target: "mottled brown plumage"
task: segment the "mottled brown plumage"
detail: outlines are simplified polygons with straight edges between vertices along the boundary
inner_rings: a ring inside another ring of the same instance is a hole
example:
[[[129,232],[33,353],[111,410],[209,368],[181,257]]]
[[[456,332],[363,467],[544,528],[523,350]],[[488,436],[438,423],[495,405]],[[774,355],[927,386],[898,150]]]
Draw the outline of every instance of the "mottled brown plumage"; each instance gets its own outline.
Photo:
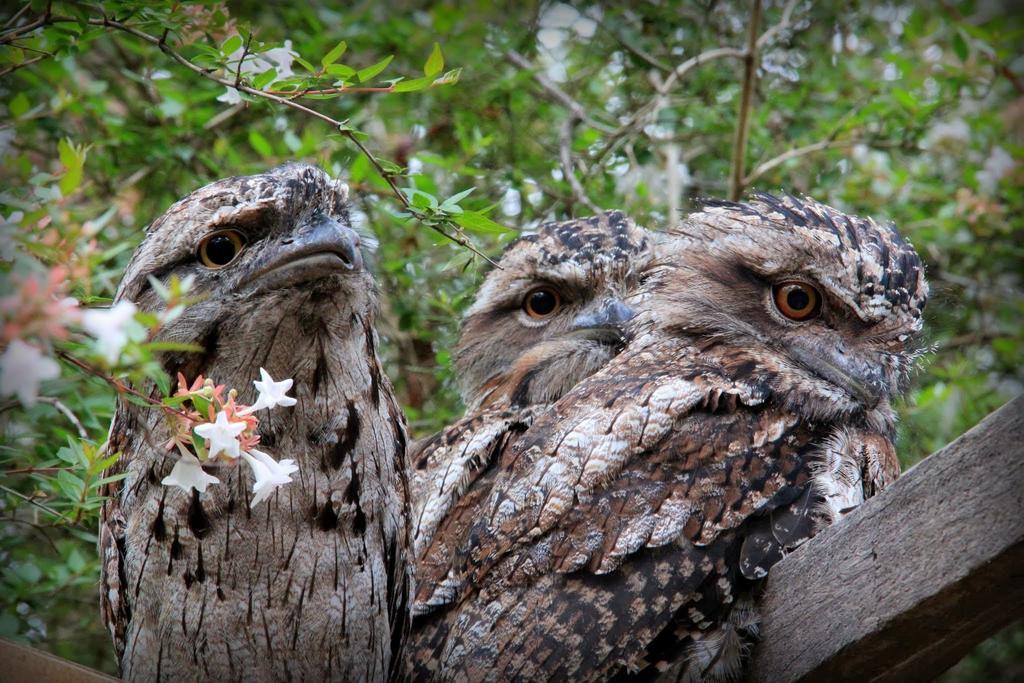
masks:
[[[927,292],[921,260],[894,229],[844,214],[810,200],[762,196],[747,204],[711,203],[656,246],[656,257],[627,302],[636,311],[624,350],[534,418],[524,433],[500,451],[493,475],[473,481],[440,524],[420,559],[411,657],[415,678],[594,680],[640,673],[690,680],[735,678],[744,641],[756,627],[747,599],[752,585],[784,554],[899,474],[892,446],[894,415],[889,403],[906,385]],[[783,315],[774,293],[797,280],[820,294],[818,314],[798,322]]]
[[[456,372],[468,413],[464,418],[414,449],[415,547],[423,547],[458,495],[477,477],[488,477],[494,456],[528,427],[536,413],[608,362],[622,347],[622,327],[632,314],[622,301],[635,285],[638,272],[650,260],[650,235],[618,211],[591,217],[546,224],[508,245],[497,268],[488,275],[464,320],[456,352]],[[557,306],[545,315],[530,315],[529,296],[541,290],[557,299]]]
[[[110,449],[122,453],[112,472],[129,475],[109,488],[100,530],[103,614],[112,632],[126,680],[384,680],[399,674],[401,646],[407,630],[410,575],[404,420],[378,363],[374,327],[376,292],[371,275],[363,268],[358,236],[350,229],[346,187],[313,166],[290,164],[261,175],[224,179],[188,195],[153,223],[125,273],[117,298],[153,312],[163,306],[149,279],[166,282],[171,276],[194,277],[193,294],[203,297],[161,330],[160,339],[200,345],[202,353],[166,353],[161,358],[169,379],[181,372],[191,380],[200,374],[238,390],[241,403],[252,403],[260,366],[276,377],[293,377],[296,407],[268,412],[260,421],[261,448],[276,459],[292,458],[300,468],[293,481],[250,510],[252,478],[247,467],[222,466],[211,470],[222,482],[201,493],[159,485],[178,457],[163,446],[169,434],[159,411],[119,401],[110,436]],[[198,261],[197,246],[203,237],[224,228],[243,235],[246,247],[230,265],[212,270]]]

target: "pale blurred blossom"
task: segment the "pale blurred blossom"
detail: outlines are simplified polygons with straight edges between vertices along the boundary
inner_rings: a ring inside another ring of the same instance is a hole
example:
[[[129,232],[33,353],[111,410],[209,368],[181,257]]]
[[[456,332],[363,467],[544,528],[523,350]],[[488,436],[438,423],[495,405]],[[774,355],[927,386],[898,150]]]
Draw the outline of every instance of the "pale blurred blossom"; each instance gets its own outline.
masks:
[[[519,215],[521,212],[521,195],[519,191],[513,188],[509,188],[505,193],[501,202],[501,206],[503,214],[510,217]]]
[[[43,354],[39,349],[26,343],[19,339],[13,339],[0,357],[0,396],[16,395],[24,407],[30,407],[38,401],[40,382],[58,378],[60,371],[58,363],[52,358]]]
[[[950,121],[935,123],[928,132],[922,142],[922,146],[926,149],[933,149],[945,146],[959,146],[968,142],[970,138],[970,127],[963,119],[958,118]]]
[[[87,310],[82,313],[82,327],[97,340],[97,344],[107,363],[112,365],[117,362],[125,345],[128,341],[128,327],[132,322],[137,311],[137,307],[132,302],[122,301],[107,309],[97,309]]]
[[[5,218],[0,213],[0,261],[5,261],[9,262],[14,260],[16,253],[16,245],[14,237],[24,216],[23,211],[15,211]]]
[[[1000,180],[1007,176],[1016,166],[1016,162],[1010,154],[1003,147],[995,146],[985,162],[982,170],[977,173],[977,178],[979,189],[988,194],[992,194],[997,190]]]

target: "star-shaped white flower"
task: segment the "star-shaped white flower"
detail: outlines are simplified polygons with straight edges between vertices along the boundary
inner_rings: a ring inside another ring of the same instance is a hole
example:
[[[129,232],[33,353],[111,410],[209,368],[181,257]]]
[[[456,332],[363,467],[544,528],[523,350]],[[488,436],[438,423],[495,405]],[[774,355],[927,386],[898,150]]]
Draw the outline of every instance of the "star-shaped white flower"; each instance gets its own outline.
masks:
[[[232,458],[239,458],[240,446],[237,438],[246,428],[246,424],[242,422],[229,422],[226,412],[219,412],[214,423],[200,424],[193,429],[195,433],[207,440],[208,456],[211,460],[222,452]]]
[[[274,381],[267,371],[261,367],[260,369],[261,379],[253,382],[259,394],[258,398],[251,408],[252,411],[279,406],[289,407],[298,403],[295,398],[286,396],[286,392],[293,386],[293,379],[286,379],[278,382]]]
[[[18,339],[13,339],[0,358],[0,395],[16,395],[23,406],[30,407],[36,403],[39,393],[39,386],[41,382],[59,377],[60,371],[58,363],[53,359],[45,355],[38,349]]]
[[[255,479],[253,488],[254,496],[250,507],[254,507],[267,498],[279,487],[292,481],[290,475],[298,471],[298,466],[294,465],[294,461],[290,459],[275,461],[268,455],[258,450],[253,450],[241,453],[252,469]]]
[[[84,329],[97,339],[98,346],[108,363],[112,365],[117,362],[124,347],[128,340],[127,328],[134,318],[138,308],[130,301],[122,301],[107,309],[85,310],[82,315],[82,325]]]
[[[166,486],[178,486],[188,493],[193,487],[202,494],[210,484],[219,483],[219,479],[203,471],[199,460],[191,454],[185,452],[175,464],[169,475],[164,478],[161,483]]]

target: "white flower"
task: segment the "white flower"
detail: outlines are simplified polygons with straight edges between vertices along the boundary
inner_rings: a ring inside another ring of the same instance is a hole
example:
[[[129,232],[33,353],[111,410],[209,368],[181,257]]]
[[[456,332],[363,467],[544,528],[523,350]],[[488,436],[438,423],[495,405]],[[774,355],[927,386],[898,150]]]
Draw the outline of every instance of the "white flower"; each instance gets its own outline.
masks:
[[[202,494],[210,484],[219,483],[219,479],[203,471],[199,460],[193,455],[189,453],[184,453],[175,464],[170,474],[163,479],[161,483],[166,486],[178,486],[187,492],[194,488]]]
[[[250,411],[279,406],[289,407],[298,403],[295,398],[286,396],[286,392],[293,386],[293,379],[285,379],[276,383],[266,370],[260,367],[261,380],[252,382],[260,395]]]
[[[58,363],[53,359],[44,355],[40,350],[18,339],[13,339],[0,358],[0,395],[16,395],[23,406],[30,407],[36,403],[39,393],[39,386],[41,382],[59,377],[60,371]]]
[[[295,74],[292,69],[293,59],[298,55],[292,49],[292,44],[291,40],[286,40],[282,47],[269,49],[261,53],[246,52],[241,46],[229,56],[226,68],[232,74],[238,72],[245,77],[251,77],[267,71],[272,68],[276,70],[276,80],[288,78]],[[239,71],[239,62],[243,57],[244,53],[244,58]],[[224,101],[222,94],[220,101]]]
[[[212,459],[222,452],[232,458],[238,458],[240,450],[239,442],[237,438],[246,428],[246,423],[242,422],[229,423],[226,412],[219,412],[214,423],[200,424],[194,428],[194,432],[208,441],[208,458]]]
[[[107,309],[85,310],[82,315],[82,327],[97,339],[98,345],[106,360],[111,365],[117,362],[124,347],[128,340],[127,327],[134,319],[137,309],[134,303],[127,301],[122,301]]]
[[[936,149],[942,147],[946,147],[954,149],[969,143],[971,132],[969,125],[960,117],[947,122],[940,122],[932,126],[922,142],[922,147],[926,149]]]
[[[0,261],[14,261],[16,253],[16,243],[14,237],[18,230],[20,222],[24,217],[23,211],[14,211],[11,215],[5,218],[0,213]]]
[[[983,169],[975,175],[980,189],[987,194],[992,194],[997,190],[999,182],[1012,171],[1016,164],[1012,156],[1002,147],[997,146],[993,148],[990,155],[985,161]]]
[[[250,507],[254,507],[267,498],[279,487],[292,481],[290,475],[298,471],[298,468],[291,459],[286,459],[279,462],[275,461],[268,455],[258,450],[254,449],[248,452],[243,452],[242,455],[251,467],[255,480],[253,488],[254,496]]]
[[[230,105],[239,104],[242,100],[237,90],[229,86],[221,95],[216,98],[219,101]]]

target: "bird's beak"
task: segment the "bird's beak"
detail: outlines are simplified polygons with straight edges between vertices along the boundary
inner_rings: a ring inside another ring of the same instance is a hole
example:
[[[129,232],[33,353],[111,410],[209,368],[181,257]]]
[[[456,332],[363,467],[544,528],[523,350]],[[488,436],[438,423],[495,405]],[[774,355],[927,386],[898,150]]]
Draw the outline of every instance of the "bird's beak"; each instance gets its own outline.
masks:
[[[363,262],[359,247],[359,238],[356,232],[327,216],[320,215],[297,228],[293,234],[283,239],[262,262],[255,267],[252,274],[245,279],[245,284],[257,280],[273,280],[273,284],[282,286],[315,279],[336,273],[350,273],[362,270]]]
[[[582,336],[600,341],[606,341],[614,343],[621,342],[624,334],[624,325],[636,315],[635,311],[617,299],[608,299],[595,311],[589,311],[581,314],[575,318],[570,329],[570,334]]]
[[[795,359],[813,373],[850,394],[868,410],[875,408],[886,395],[883,369],[879,367],[870,367],[863,363],[853,361],[850,356],[837,351],[831,352],[820,349],[810,350],[799,347],[792,347],[791,351]]]

